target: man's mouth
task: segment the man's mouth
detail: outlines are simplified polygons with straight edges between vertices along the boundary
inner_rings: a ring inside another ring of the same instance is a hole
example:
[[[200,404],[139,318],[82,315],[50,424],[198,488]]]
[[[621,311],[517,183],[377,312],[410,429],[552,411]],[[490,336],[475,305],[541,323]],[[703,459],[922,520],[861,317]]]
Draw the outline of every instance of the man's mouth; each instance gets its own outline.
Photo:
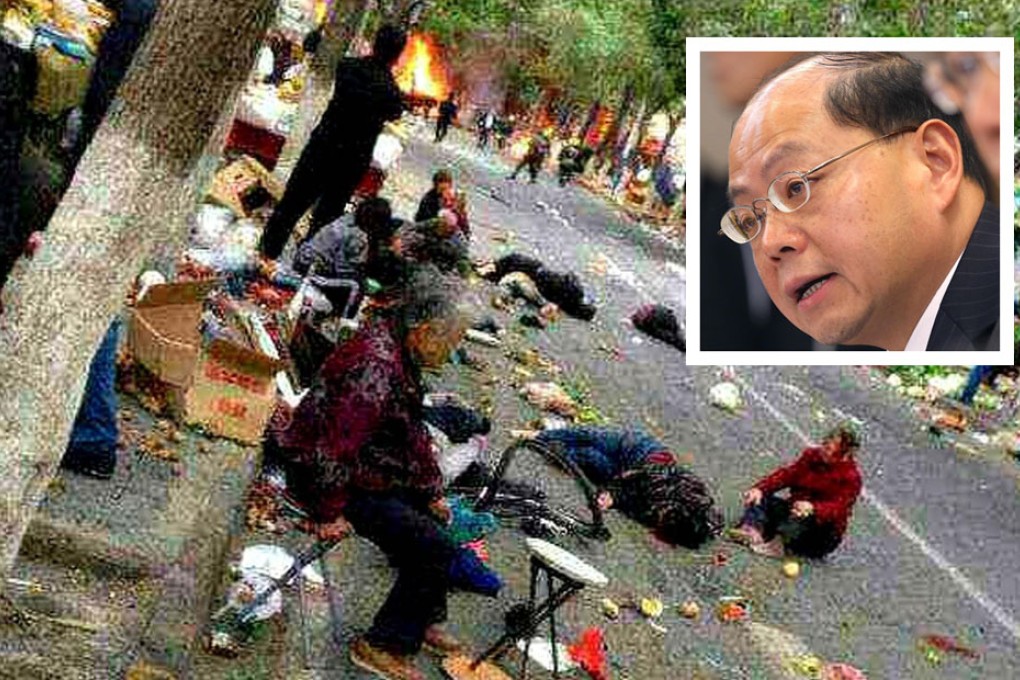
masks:
[[[806,282],[796,290],[796,297],[798,303],[802,302],[812,296],[820,290],[833,274],[832,273],[810,280]]]

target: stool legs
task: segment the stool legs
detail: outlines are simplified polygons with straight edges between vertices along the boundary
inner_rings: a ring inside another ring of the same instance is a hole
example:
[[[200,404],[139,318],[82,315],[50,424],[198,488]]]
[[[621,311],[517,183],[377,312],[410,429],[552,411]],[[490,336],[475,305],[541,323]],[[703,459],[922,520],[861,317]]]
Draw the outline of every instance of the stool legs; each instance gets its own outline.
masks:
[[[537,613],[536,605],[537,593],[537,584],[539,573],[539,563],[532,558],[530,566],[529,609],[529,616],[531,620],[528,627],[526,640],[522,658],[520,676],[522,680],[527,680],[527,667],[531,642],[533,637],[535,625],[535,616]],[[547,577],[547,586],[549,582]]]
[[[521,680],[526,680],[531,639],[540,625],[547,617],[550,621],[550,630],[552,638],[553,669],[554,677],[558,677],[559,662],[556,646],[555,610],[582,589],[584,585],[555,572],[533,558],[531,565],[529,597],[529,619],[523,631],[508,631],[486,651],[480,655],[469,665],[474,670],[482,661],[497,658],[506,652],[522,632],[526,635],[524,652],[521,664]],[[540,571],[545,572],[546,580],[547,599],[541,604],[536,606],[538,595],[538,580]],[[558,578],[561,584],[553,583]]]
[[[553,668],[553,678],[559,678],[559,670],[556,629],[555,620],[555,607],[549,609],[549,616],[552,654]],[[547,602],[552,602],[554,597],[553,588],[553,573],[547,570],[546,573],[547,597]]]

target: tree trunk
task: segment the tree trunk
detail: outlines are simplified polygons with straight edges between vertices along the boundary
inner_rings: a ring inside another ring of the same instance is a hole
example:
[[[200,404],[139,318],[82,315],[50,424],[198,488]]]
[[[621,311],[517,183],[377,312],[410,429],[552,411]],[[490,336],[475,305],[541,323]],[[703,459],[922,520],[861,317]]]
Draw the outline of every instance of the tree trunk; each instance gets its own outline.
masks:
[[[0,584],[4,584],[32,514],[46,490],[61,459],[82,393],[90,359],[112,317],[122,309],[124,295],[147,257],[157,246],[182,251],[188,235],[188,220],[215,170],[234,102],[255,61],[256,52],[276,9],[274,0],[177,0],[163,3],[108,116],[98,130],[48,228],[44,247],[32,262],[19,264],[4,291],[7,312],[0,322],[0,521],[3,527]]]
[[[618,167],[626,159],[633,169],[637,153],[644,141],[646,134],[647,124],[653,113],[647,102],[642,101],[637,117],[625,135],[623,135],[614,152],[613,166]]]
[[[580,135],[582,142],[587,139],[589,133],[592,127],[595,123],[597,119],[598,113],[601,107],[601,100],[596,100],[590,107],[584,124],[581,130]]]
[[[671,142],[682,119],[681,114],[669,114],[669,128],[662,147],[657,154],[654,165],[657,170],[664,162],[668,152]]]
[[[596,152],[598,160],[597,167],[602,167],[605,162],[605,157],[608,150],[617,143],[617,139],[624,124],[624,120],[628,115],[633,102],[634,90],[632,85],[628,84],[625,89],[622,97],[621,104],[613,121],[611,128],[606,136],[601,142]]]

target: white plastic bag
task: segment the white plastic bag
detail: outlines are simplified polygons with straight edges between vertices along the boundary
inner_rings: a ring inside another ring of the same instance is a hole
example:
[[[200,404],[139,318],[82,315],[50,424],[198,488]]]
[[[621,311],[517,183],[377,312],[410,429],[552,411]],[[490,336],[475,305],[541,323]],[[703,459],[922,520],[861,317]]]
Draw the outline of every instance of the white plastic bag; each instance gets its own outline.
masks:
[[[217,247],[234,221],[234,213],[228,208],[204,203],[199,209],[194,219],[191,241],[193,245],[202,248],[213,248]]]
[[[402,153],[403,147],[399,139],[394,135],[384,132],[378,136],[373,152],[373,165],[378,168],[384,171],[388,171],[393,165]]]
[[[712,387],[709,394],[710,401],[713,405],[728,411],[733,412],[738,410],[743,406],[743,402],[739,387],[733,383],[729,382],[721,382]]]

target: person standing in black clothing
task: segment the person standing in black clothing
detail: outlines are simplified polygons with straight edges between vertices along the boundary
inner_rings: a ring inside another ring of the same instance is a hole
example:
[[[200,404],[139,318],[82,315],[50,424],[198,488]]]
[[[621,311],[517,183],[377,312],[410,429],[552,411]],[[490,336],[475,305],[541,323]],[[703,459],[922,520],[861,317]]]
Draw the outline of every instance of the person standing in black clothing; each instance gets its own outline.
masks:
[[[308,238],[343,214],[354,191],[370,164],[375,143],[385,122],[399,118],[405,108],[404,98],[391,72],[406,44],[407,34],[398,27],[385,25],[376,33],[372,56],[344,59],[338,64],[333,97],[303,151],[291,175],[283,196],[266,225],[258,249],[267,259],[278,259],[296,223],[311,206],[315,204]]]
[[[159,0],[112,0],[103,3],[116,15],[115,21],[105,33],[101,42],[89,86],[82,107],[82,128],[70,153],[70,166],[75,166],[89,144],[103,120],[143,41],[159,8]]]
[[[458,111],[458,107],[455,101],[455,92],[451,91],[447,99],[440,104],[436,127],[435,143],[439,143],[444,139],[452,122],[456,117]]]
[[[29,52],[21,50],[0,40],[0,127],[0,288],[2,288],[15,262],[24,250],[29,231],[19,218],[19,195],[21,183],[21,159],[23,143],[27,127],[28,105],[35,91],[37,75],[34,56]]]

